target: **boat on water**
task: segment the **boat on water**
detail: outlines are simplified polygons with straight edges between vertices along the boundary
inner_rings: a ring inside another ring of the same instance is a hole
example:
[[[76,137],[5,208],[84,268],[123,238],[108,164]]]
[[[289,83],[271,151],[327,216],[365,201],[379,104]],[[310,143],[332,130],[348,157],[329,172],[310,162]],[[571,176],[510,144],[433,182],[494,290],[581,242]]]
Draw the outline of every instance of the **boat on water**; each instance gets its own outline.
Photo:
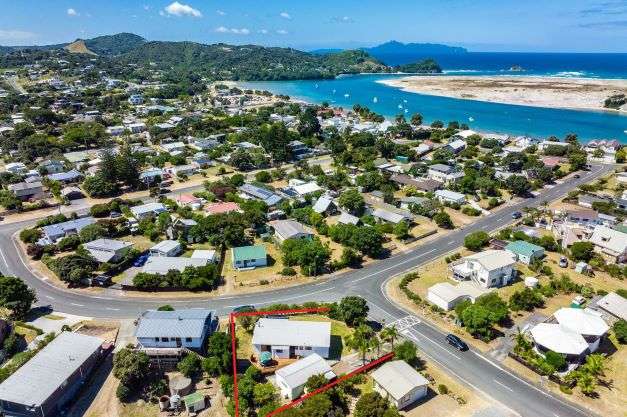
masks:
[[[376,97],[373,98],[373,103],[378,103],[378,98]]]
[[[468,117],[468,121],[470,122],[474,122],[476,120],[472,117]]]
[[[400,103],[398,106],[399,109],[403,109],[403,107]]]
[[[344,94],[345,99],[346,98],[350,97],[350,94],[346,93],[347,94]]]

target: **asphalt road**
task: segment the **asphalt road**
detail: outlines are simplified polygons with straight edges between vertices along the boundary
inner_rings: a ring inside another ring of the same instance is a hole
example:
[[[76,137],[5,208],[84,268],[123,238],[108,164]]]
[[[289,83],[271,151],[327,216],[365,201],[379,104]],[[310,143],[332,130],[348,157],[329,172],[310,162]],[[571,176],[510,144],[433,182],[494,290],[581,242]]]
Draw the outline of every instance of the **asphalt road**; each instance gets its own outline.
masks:
[[[29,222],[0,225],[0,269],[4,274],[20,276],[38,293],[39,305],[48,305],[58,311],[85,316],[108,318],[135,318],[144,310],[168,303],[177,308],[207,307],[217,310],[218,314],[226,314],[238,305],[251,305],[260,306],[276,303],[298,303],[308,301],[336,301],[347,295],[358,295],[368,300],[371,318],[391,323],[412,315],[388,298],[384,288],[388,280],[445,254],[463,245],[463,239],[468,233],[480,230],[491,232],[512,223],[512,213],[527,207],[540,206],[542,202],[556,200],[582,184],[588,183],[610,171],[612,166],[595,165],[589,172],[582,172],[580,178],[571,178],[542,191],[540,195],[508,206],[488,216],[478,218],[475,223],[433,240],[406,253],[397,255],[360,269],[348,271],[310,284],[255,294],[188,300],[177,300],[96,296],[63,290],[36,277],[17,254],[12,235],[29,224]],[[546,390],[516,376],[485,355],[472,349],[466,352],[457,352],[444,341],[444,333],[420,318],[416,318],[404,328],[399,321],[399,327],[405,336],[413,341],[420,350],[420,354],[440,364],[446,371],[515,412],[526,417],[580,417],[592,415],[577,406],[548,394]]]

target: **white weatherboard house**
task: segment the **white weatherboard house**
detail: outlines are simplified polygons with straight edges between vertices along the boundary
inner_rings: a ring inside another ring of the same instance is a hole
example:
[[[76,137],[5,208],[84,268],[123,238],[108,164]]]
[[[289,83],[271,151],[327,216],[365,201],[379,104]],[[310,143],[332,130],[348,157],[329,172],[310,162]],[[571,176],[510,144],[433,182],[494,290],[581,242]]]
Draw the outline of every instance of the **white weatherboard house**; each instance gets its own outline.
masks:
[[[314,353],[324,358],[329,358],[331,335],[331,322],[323,322],[295,321],[284,319],[261,318],[255,326],[252,341],[255,352],[259,355],[263,352],[270,352],[274,358],[283,359],[298,357],[306,357]]]
[[[181,244],[177,241],[173,240],[165,240],[158,243],[149,249],[150,256],[161,257],[174,257],[178,255],[182,250]]]
[[[454,309],[456,305],[463,301],[468,300],[474,303],[476,298],[489,292],[489,290],[484,289],[472,282],[468,281],[464,281],[456,285],[455,286],[448,282],[437,283],[428,288],[427,296],[427,300],[433,304],[447,311]]]
[[[590,238],[590,242],[594,244],[595,251],[601,254],[615,262],[623,262],[627,257],[627,234],[607,227],[599,225],[600,226],[596,226]]]
[[[458,280],[470,280],[478,284],[484,288],[500,287],[508,284],[514,277],[516,272],[514,268],[516,260],[515,255],[508,251],[500,250],[487,250],[476,254],[465,257],[458,263],[454,264],[451,268],[454,278]]]
[[[148,203],[143,205],[135,206],[131,207],[130,210],[134,217],[140,220],[149,217],[156,216],[161,213],[168,211],[163,204],[159,203]]]
[[[403,360],[397,360],[386,363],[372,373],[372,377],[374,381],[374,389],[389,400],[397,409],[402,409],[408,406],[426,396],[429,381]]]
[[[329,381],[336,377],[326,360],[319,355],[314,353],[298,361],[276,371],[275,374],[275,381],[281,392],[281,396],[290,400],[297,398],[303,394],[305,385],[307,381],[311,376],[322,375]]]

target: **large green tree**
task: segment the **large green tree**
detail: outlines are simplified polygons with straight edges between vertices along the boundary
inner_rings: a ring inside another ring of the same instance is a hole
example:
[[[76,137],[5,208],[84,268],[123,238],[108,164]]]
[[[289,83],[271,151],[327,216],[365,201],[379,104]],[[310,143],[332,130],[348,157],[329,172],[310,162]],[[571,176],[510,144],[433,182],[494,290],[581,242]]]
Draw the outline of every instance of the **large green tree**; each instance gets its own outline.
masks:
[[[23,319],[29,311],[32,305],[37,299],[34,291],[27,286],[20,278],[0,275],[0,306],[9,310],[14,318],[19,319]]]

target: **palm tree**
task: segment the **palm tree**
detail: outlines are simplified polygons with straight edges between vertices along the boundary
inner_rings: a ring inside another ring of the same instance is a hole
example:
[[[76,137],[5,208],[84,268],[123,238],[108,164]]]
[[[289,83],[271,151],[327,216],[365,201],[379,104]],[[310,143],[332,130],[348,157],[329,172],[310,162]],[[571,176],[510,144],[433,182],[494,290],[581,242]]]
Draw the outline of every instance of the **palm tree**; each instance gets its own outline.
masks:
[[[391,344],[393,350],[394,348],[394,344],[396,340],[399,336],[399,333],[395,325],[391,325],[386,327],[382,330],[380,335],[382,339],[386,342],[392,343]]]
[[[591,354],[586,357],[586,363],[584,366],[587,371],[593,376],[595,377],[604,375],[605,365],[605,358],[600,354]]]
[[[376,349],[377,353],[377,357],[381,356],[380,355],[380,350],[382,345],[382,341],[381,340],[377,334],[374,334],[370,341],[371,348],[372,348]]]
[[[346,337],[345,340],[346,345],[352,349],[357,351],[361,354],[362,358],[362,363],[366,363],[366,355],[369,350],[373,347],[372,341],[374,334],[373,330],[368,326],[364,324],[360,324],[355,330],[353,334]]]
[[[586,372],[581,372],[577,379],[577,385],[585,395],[590,395],[594,394],[596,387],[596,381],[590,373]]]

